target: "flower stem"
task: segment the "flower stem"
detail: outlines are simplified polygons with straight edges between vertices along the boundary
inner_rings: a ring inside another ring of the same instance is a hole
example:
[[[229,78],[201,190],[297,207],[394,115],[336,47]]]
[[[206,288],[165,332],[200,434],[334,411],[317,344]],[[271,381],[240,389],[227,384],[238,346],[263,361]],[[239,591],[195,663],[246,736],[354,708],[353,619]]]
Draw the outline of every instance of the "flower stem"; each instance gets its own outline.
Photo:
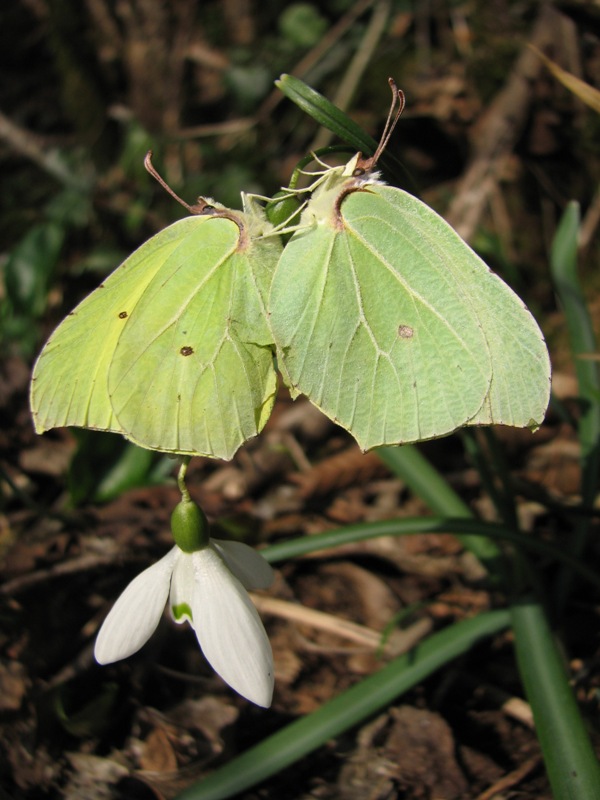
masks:
[[[189,456],[182,456],[177,478],[177,483],[182,497],[182,501],[186,502],[190,502],[191,498],[185,482],[186,475],[188,466],[192,457]]]

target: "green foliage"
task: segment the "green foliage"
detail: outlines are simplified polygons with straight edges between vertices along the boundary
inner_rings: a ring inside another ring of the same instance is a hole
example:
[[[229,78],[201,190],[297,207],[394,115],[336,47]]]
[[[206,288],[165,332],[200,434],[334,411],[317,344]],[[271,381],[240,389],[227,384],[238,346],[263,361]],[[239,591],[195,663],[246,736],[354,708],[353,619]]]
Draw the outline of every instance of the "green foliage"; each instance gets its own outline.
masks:
[[[24,332],[31,319],[36,319],[44,312],[51,283],[64,240],[65,232],[63,227],[54,222],[45,222],[32,227],[9,255],[5,267],[5,290],[10,303],[14,322],[13,329],[6,332],[16,337]]]
[[[68,475],[68,487],[71,504],[75,506],[88,502],[100,503],[108,502],[129,490],[142,486],[162,484],[172,471],[172,463],[170,459],[150,450],[140,448],[122,439],[97,432],[83,429],[74,432],[77,442],[77,448],[70,464]]]
[[[292,723],[250,749],[202,781],[188,788],[177,796],[177,800],[226,800],[296,762],[316,748],[325,744],[328,740],[345,732],[387,706],[411,688],[421,682],[439,668],[467,651],[484,638],[497,633],[507,626],[510,616],[504,611],[493,611],[459,623],[435,634],[410,652],[395,659],[379,671],[365,679],[327,703],[315,712]]]
[[[326,31],[328,24],[315,5],[308,3],[294,3],[286,8],[279,17],[279,29],[282,35],[297,47],[307,48],[315,45]]]
[[[300,223],[300,216],[301,202],[298,196],[291,194],[286,190],[282,190],[274,195],[267,204],[265,209],[267,217],[271,223],[276,227],[283,226],[287,228],[292,228]]]
[[[88,191],[85,187],[67,186],[47,203],[41,221],[31,226],[8,254],[3,270],[4,282],[3,290],[6,300],[2,305],[0,321],[0,339],[6,345],[17,347],[21,353],[29,356],[34,351],[39,337],[38,322],[46,312],[50,289],[55,280],[58,265],[68,236],[75,230],[89,224],[91,216]]]
[[[54,711],[61,726],[71,735],[78,738],[85,738],[102,735],[110,725],[118,697],[119,687],[117,683],[111,682],[102,685],[100,692],[95,694],[92,700],[83,704],[82,706],[78,705],[77,691],[68,683],[58,686],[52,693]]]

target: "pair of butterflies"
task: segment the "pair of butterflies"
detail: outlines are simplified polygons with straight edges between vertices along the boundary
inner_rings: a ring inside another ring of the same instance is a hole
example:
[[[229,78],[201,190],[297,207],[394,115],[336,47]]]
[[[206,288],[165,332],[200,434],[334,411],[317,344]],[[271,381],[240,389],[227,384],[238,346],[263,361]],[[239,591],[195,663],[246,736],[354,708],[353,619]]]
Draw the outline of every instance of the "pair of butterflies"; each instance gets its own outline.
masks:
[[[534,429],[541,425],[549,398],[550,363],[541,331],[523,303],[433,210],[407,192],[384,184],[374,168],[391,132],[392,125],[373,158],[356,155],[347,165],[325,169],[305,192],[308,197],[298,225],[286,246],[256,200],[243,195],[244,212],[231,211],[204,199],[189,209],[194,215],[174,223],[141,246],[58,326],[35,363],[31,389],[31,404],[37,433],[59,426],[74,426],[116,432],[142,447],[170,453],[230,459],[242,443],[260,432],[272,411],[277,385],[275,363],[294,397],[301,393],[354,437],[363,449],[436,438],[468,425],[503,424]]]

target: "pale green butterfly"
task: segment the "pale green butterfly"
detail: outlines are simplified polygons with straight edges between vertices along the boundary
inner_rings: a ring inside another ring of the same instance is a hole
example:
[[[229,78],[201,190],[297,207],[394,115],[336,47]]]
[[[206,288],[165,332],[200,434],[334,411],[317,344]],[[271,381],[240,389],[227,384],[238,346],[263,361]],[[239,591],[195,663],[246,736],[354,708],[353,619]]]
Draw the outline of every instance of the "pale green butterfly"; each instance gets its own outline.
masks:
[[[119,433],[140,446],[171,453],[230,459],[241,444],[261,430],[270,414],[276,390],[273,350],[266,318],[266,302],[270,280],[281,251],[281,242],[253,199],[243,196],[245,212],[234,212],[206,199],[193,206],[185,205],[194,216],[177,221],[141,246],[61,323],[43,349],[35,365],[31,387],[31,406],[37,433],[59,426],[76,426]],[[173,194],[151,165],[149,153],[146,164],[154,176]]]
[[[413,196],[382,181],[375,167],[403,108],[404,96],[390,79],[394,100],[382,140],[374,156],[366,159],[360,153],[344,166],[325,169],[308,189],[310,196],[297,229],[285,248],[273,277],[268,305],[270,325],[277,348],[278,365],[293,396],[302,393],[334,421],[349,431],[365,450],[381,445],[401,444],[440,437],[466,425],[500,424],[536,429],[541,423],[549,401],[550,366],[547,348],[539,328],[520,298],[490,269],[439,215]]]

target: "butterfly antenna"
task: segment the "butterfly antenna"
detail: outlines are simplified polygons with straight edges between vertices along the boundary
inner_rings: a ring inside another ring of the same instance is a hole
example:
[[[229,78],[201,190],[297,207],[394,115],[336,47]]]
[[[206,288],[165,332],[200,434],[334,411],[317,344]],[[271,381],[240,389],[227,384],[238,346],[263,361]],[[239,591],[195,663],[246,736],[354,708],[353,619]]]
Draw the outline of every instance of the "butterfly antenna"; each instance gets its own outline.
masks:
[[[148,151],[144,160],[144,165],[149,174],[179,203],[191,213],[198,213],[195,207],[194,208],[177,195],[174,191],[166,182],[157,171],[152,163],[152,151]]]
[[[371,167],[376,165],[383,152],[386,148],[401,115],[405,107],[405,96],[403,91],[398,88],[393,78],[389,77],[388,81],[392,94],[392,100],[383,133],[374,155],[369,159]]]

